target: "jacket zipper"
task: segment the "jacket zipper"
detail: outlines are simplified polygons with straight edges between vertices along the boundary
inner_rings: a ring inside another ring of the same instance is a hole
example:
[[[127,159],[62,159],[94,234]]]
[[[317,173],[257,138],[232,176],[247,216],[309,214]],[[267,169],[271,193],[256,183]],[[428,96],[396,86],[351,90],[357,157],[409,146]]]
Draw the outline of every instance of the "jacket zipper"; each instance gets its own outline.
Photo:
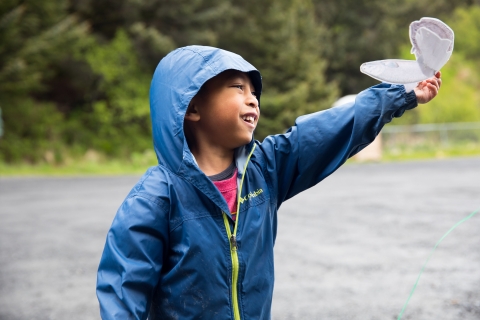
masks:
[[[240,314],[238,304],[237,284],[238,280],[239,263],[238,258],[237,249],[236,236],[231,233],[230,227],[227,216],[224,212],[223,215],[224,221],[230,245],[230,251],[232,263],[232,299],[234,318],[236,320],[240,320]],[[238,218],[238,211],[237,213],[237,220]]]
[[[240,205],[240,198],[247,167],[256,145],[254,144],[252,149],[247,159],[237,195],[237,206],[236,221],[233,233],[232,234],[227,214],[223,211],[223,218],[229,242],[230,246],[230,251],[232,263],[232,300],[233,308],[234,320],[241,320],[239,308],[237,287],[238,287],[239,262],[238,258],[236,234],[237,234],[237,228],[239,219]]]

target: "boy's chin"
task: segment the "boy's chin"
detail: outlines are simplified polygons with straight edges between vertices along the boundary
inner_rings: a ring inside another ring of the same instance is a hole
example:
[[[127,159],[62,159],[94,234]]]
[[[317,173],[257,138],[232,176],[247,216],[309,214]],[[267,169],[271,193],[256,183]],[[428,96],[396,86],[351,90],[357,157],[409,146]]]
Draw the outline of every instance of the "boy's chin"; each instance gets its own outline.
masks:
[[[253,133],[251,134],[247,137],[245,139],[243,142],[244,142],[243,145],[249,144],[252,140],[253,138]]]
[[[253,135],[248,138],[245,137],[245,138],[238,141],[235,145],[234,149],[244,146],[248,144],[252,141],[253,137]]]

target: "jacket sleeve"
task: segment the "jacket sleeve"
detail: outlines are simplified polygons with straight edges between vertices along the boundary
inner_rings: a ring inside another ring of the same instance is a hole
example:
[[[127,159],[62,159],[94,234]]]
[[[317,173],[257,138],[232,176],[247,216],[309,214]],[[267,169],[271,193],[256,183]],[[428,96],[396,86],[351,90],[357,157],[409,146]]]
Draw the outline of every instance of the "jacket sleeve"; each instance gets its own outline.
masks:
[[[127,198],[119,209],[108,233],[104,250],[100,263],[97,276],[97,295],[100,305],[100,311],[102,319],[147,319],[152,295],[159,279],[160,272],[162,265],[162,257],[168,246],[168,212],[166,206],[162,207],[162,203],[148,198],[148,196],[135,195]]]
[[[379,84],[358,94],[355,102],[323,111],[299,117],[293,126],[284,134],[267,137],[259,146],[266,163],[266,171],[272,183],[272,187],[276,196],[277,208],[284,201],[304,190],[313,186],[331,174],[349,158],[373,141],[384,125],[389,122],[395,117],[399,117],[407,110],[418,106],[414,91],[407,93],[403,85]]]

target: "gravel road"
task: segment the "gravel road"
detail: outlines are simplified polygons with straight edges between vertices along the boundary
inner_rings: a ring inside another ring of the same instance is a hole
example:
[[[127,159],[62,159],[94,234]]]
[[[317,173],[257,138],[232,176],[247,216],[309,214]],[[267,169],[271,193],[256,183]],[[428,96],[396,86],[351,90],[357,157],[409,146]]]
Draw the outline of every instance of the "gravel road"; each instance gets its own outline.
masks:
[[[272,313],[274,320],[289,319],[396,319],[435,243],[456,223],[480,207],[480,158],[380,164],[349,164],[315,187],[284,203],[279,212],[279,228],[275,251],[276,280]],[[119,205],[139,176],[118,177],[46,178],[0,178],[0,320],[35,319],[99,319],[95,288],[96,271],[107,231]],[[480,213],[450,233],[439,246],[428,263],[402,319],[480,319]]]

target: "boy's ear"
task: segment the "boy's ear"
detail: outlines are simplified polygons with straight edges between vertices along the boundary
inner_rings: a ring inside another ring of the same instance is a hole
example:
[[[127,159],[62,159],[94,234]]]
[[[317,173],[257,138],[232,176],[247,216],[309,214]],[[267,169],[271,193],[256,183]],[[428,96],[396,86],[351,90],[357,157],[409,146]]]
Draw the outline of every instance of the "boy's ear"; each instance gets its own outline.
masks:
[[[200,120],[200,115],[198,111],[197,106],[194,100],[195,99],[192,99],[189,104],[185,115],[185,120],[192,121],[196,121]]]

